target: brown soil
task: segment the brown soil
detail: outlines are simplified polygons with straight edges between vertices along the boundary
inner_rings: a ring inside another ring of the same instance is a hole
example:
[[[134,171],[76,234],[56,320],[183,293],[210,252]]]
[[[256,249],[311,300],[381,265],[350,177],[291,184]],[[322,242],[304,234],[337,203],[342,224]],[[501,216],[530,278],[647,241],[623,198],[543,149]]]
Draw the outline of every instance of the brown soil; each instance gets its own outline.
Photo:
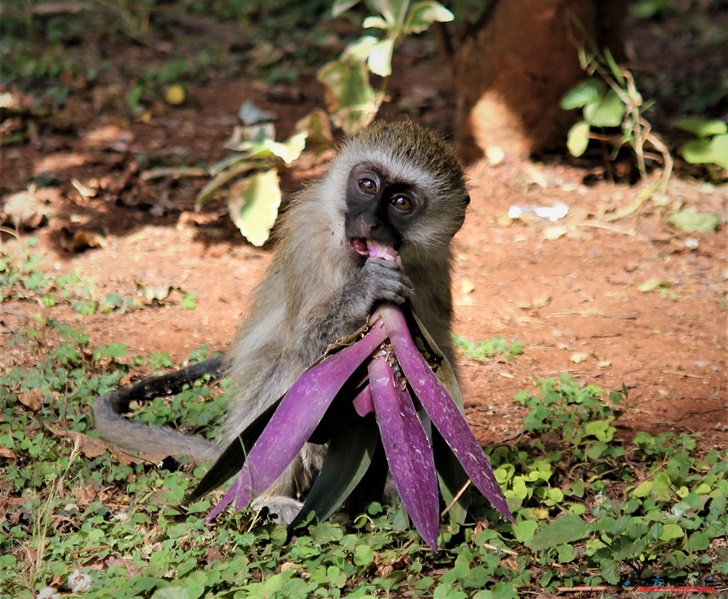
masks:
[[[673,176],[668,189],[634,207],[649,186],[607,182],[601,162],[574,164],[561,156],[546,163],[526,162],[508,154],[498,165],[486,160],[468,166],[473,198],[464,228],[456,238],[458,263],[454,279],[457,320],[455,331],[473,342],[498,337],[521,341],[526,353],[509,362],[499,358],[478,362],[462,358],[459,365],[469,420],[483,443],[495,443],[518,433],[524,411],[512,401],[516,391],[534,388],[533,378],[557,377],[566,372],[584,384],[596,384],[608,390],[628,389],[630,406],[617,423],[629,430],[704,432],[706,444],[728,445],[726,266],[726,187]],[[294,121],[322,103],[315,82],[304,89],[269,89],[262,83],[221,79],[189,87],[188,101],[182,107],[154,106],[147,122],[130,120],[102,99],[110,89],[82,89],[54,119],[65,124],[43,125],[29,144],[3,149],[1,194],[21,191],[31,177],[50,172],[53,191],[45,193],[56,216],[34,233],[57,272],[77,272],[101,300],[111,293],[135,298],[138,285],[169,286],[196,295],[196,309],[184,312],[179,304],[183,294],[175,290],[160,305],[83,317],[67,310],[66,321],[87,328],[95,345],[121,341],[130,345],[130,355],[167,352],[178,363],[205,342],[213,350],[225,350],[246,312],[252,292],[270,260],[271,250],[247,246],[227,217],[222,204],[210,204],[202,214],[192,213],[195,195],[205,180],[188,178],[144,180],[136,164],[140,154],[156,155],[158,164],[208,164],[227,155],[222,146],[236,121],[237,109],[246,98],[280,115],[279,136],[290,134]],[[407,73],[392,90],[391,115],[416,112],[414,118],[447,134],[454,108],[444,67],[415,53],[405,54],[399,72]],[[720,214],[723,222],[717,232],[687,235],[669,226],[666,215],[678,205]],[[511,205],[550,206],[560,201],[569,205],[569,216],[553,224],[537,218],[512,221],[506,217]],[[104,247],[72,252],[68,241],[77,230],[100,234]],[[311,157],[283,182],[288,192],[322,169]],[[640,285],[654,278],[661,286],[650,292],[640,292]],[[72,184],[73,179],[96,192],[85,198]],[[636,209],[626,217],[619,214],[630,205]],[[116,49],[119,61],[124,59],[125,46]],[[7,248],[18,242],[3,236]],[[32,315],[37,306],[26,306],[23,310]]]

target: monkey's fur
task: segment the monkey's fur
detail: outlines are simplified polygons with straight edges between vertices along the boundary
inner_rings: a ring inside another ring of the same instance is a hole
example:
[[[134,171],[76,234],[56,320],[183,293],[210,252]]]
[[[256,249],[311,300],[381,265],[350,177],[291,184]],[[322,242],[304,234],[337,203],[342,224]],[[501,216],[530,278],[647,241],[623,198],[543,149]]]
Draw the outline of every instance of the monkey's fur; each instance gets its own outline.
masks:
[[[461,165],[450,146],[430,132],[410,122],[376,123],[344,145],[325,176],[295,196],[279,230],[277,252],[265,277],[257,289],[252,308],[223,362],[211,361],[98,398],[94,405],[96,427],[104,439],[123,447],[149,453],[190,456],[196,463],[215,457],[260,414],[284,394],[310,365],[322,355],[329,344],[363,326],[376,303],[385,300],[401,303],[407,299],[444,354],[452,361],[451,328],[451,240],[462,225],[469,198]],[[217,376],[222,371],[233,379],[233,387],[219,445],[168,429],[152,428],[121,418],[130,401],[160,396],[205,373]],[[307,491],[321,463],[326,447],[308,444],[271,491],[275,495],[294,498]],[[399,252],[401,263],[366,257],[366,240],[394,247]],[[291,501],[288,521],[300,504]]]

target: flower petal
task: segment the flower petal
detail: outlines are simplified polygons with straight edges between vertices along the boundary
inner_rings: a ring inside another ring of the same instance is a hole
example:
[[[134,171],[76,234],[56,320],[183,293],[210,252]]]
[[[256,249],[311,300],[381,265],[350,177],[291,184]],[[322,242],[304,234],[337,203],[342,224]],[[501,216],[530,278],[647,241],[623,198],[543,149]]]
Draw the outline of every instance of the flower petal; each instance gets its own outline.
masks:
[[[369,365],[370,384],[375,411],[387,460],[394,482],[403,504],[414,525],[424,540],[433,551],[437,551],[437,540],[439,516],[438,511],[439,502],[437,481],[431,448],[411,398],[405,387],[401,388],[385,355],[376,354]]]
[[[428,415],[455,455],[474,484],[489,501],[510,521],[514,521],[502,491],[495,478],[489,463],[465,419],[445,388],[419,352],[409,332],[405,318],[401,311],[393,304],[382,304],[377,311],[383,320],[397,359],[409,384]]]
[[[267,490],[276,480],[296,456],[316,428],[338,391],[357,368],[386,338],[381,322],[376,321],[364,337],[305,372],[285,395],[280,405],[251,450],[240,472],[238,480],[222,500],[227,506],[234,497],[238,509],[248,504],[253,497]],[[210,516],[213,517],[220,512],[218,505]]]

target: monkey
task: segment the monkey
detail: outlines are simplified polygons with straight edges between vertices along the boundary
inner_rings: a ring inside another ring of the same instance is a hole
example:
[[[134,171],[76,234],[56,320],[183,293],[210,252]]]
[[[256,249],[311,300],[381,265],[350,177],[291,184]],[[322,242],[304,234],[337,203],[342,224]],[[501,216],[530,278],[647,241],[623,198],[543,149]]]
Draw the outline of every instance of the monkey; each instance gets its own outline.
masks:
[[[213,359],[162,377],[153,378],[96,399],[93,408],[96,428],[103,439],[127,449],[189,457],[196,463],[214,458],[249,425],[276,402],[333,342],[361,328],[378,302],[389,301],[398,304],[408,301],[447,359],[453,363],[451,273],[453,260],[451,241],[462,226],[470,199],[462,166],[451,146],[431,131],[407,120],[399,122],[376,122],[342,145],[326,174],[293,197],[275,236],[277,244],[271,265],[255,292],[252,307],[224,359]],[[180,391],[183,385],[207,374],[214,378],[226,374],[232,381],[228,408],[216,443],[165,428],[154,428],[122,418],[131,400],[143,400]],[[263,501],[281,520],[290,522],[300,508],[299,498],[310,488],[325,455],[325,446],[308,443]],[[400,261],[369,258],[368,246],[372,241],[398,251]]]

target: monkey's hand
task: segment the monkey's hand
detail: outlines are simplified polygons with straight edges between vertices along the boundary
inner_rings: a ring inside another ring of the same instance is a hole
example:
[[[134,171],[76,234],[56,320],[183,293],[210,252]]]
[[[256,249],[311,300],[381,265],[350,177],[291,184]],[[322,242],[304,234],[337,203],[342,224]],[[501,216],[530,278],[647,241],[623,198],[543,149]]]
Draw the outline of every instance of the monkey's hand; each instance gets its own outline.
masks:
[[[356,296],[355,301],[363,311],[368,312],[378,303],[382,301],[389,301],[397,304],[401,304],[412,295],[413,287],[411,282],[404,272],[401,265],[397,262],[378,258],[368,258],[357,275],[351,292]]]

